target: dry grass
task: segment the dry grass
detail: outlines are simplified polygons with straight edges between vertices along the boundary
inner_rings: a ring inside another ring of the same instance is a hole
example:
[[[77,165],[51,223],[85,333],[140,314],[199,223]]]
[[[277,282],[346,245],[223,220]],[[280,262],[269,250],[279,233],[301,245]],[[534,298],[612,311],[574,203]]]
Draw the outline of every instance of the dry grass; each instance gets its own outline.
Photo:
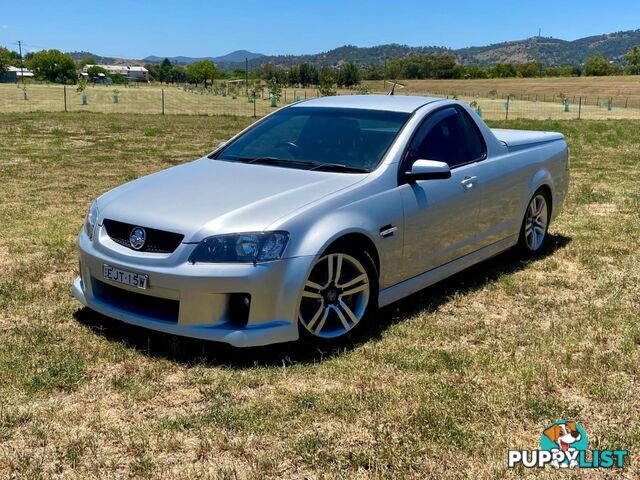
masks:
[[[164,90],[165,114],[172,114],[254,116],[254,105],[248,101],[248,97],[242,93],[236,97],[207,94],[196,91],[187,91],[174,85],[151,85],[135,85],[130,87],[116,86],[90,85],[85,92],[87,99],[87,105],[83,105],[82,96],[73,85],[66,86],[67,111],[72,112],[128,113],[142,113],[149,114],[162,112],[162,90]],[[28,100],[24,101],[23,90],[14,84],[0,84],[0,113],[15,112],[63,112],[65,107],[64,86],[48,84],[27,84],[27,94]],[[288,88],[283,90],[279,106],[294,102],[297,96],[301,99],[318,97],[317,89],[298,89]],[[255,114],[262,117],[273,110],[265,88],[264,94],[265,98],[259,98],[256,104]],[[117,87],[119,94],[118,104],[114,103],[114,91]]]
[[[538,472],[506,471],[506,453],[509,448],[537,448],[541,431],[552,419],[573,418],[584,424],[593,448],[630,449],[632,464],[615,476],[638,479],[640,472],[636,459],[640,443],[640,382],[639,378],[640,240],[640,128],[636,122],[521,122],[509,126],[564,131],[571,145],[573,182],[567,209],[551,229],[552,239],[542,258],[529,262],[505,254],[384,310],[371,334],[340,352],[309,352],[292,345],[245,351],[158,334],[123,325],[79,308],[68,292],[77,266],[74,241],[91,198],[127,180],[195,158],[250,121],[242,118],[84,114],[0,115],[0,450],[0,478],[514,478]]]
[[[549,101],[553,99],[558,100],[558,94],[563,93],[570,98],[582,96],[588,104],[595,104],[597,99],[606,100],[613,96],[616,105],[623,106],[626,99],[630,100],[628,105],[640,109],[640,76],[608,76],[605,77],[520,78],[461,80],[400,80],[406,87],[401,91],[416,94],[438,93],[442,95],[449,95],[454,92],[461,94],[466,93],[472,96],[488,97],[490,91],[495,90],[501,98],[512,93],[518,98],[537,95],[539,99]],[[382,81],[365,82],[373,90],[384,90]]]
[[[612,119],[640,119],[640,77],[636,76],[616,77],[545,78],[535,79],[443,80],[403,80],[404,88],[399,87],[395,93],[400,95],[408,94],[446,96],[457,95],[466,103],[477,99],[486,120],[498,120],[506,118],[504,103],[507,95],[513,95],[509,108],[509,118],[569,120],[578,118],[580,98],[582,96],[581,118],[593,120]],[[175,86],[152,84],[126,88],[119,85],[119,103],[115,104],[113,100],[113,86],[90,85],[87,90],[88,104],[82,105],[82,97],[73,86],[67,86],[67,110],[71,112],[128,113],[162,113],[162,89],[164,89],[165,114],[214,115],[229,115],[253,117],[254,107],[243,94],[236,97],[189,92]],[[0,113],[15,112],[64,112],[64,100],[63,85],[28,84],[28,100],[23,100],[23,92],[13,84],[0,84]],[[300,89],[287,88],[283,90],[279,106],[291,103],[298,97],[302,100],[316,97],[320,94],[314,88]],[[274,111],[268,98],[261,98],[256,102],[255,115],[260,117]],[[374,93],[387,93],[391,86],[380,81],[363,82]],[[565,111],[559,93],[567,96],[571,104],[569,111]],[[342,89],[337,92],[342,95],[355,94],[358,90]],[[492,90],[497,90],[498,99],[488,93]],[[613,108],[608,110],[609,99],[613,99]]]

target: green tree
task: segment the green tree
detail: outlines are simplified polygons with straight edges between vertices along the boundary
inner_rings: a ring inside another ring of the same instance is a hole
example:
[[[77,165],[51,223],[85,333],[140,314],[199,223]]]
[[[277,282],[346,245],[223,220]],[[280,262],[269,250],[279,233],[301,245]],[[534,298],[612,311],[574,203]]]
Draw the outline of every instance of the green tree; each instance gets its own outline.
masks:
[[[294,87],[301,83],[300,78],[300,69],[299,65],[293,65],[289,70],[287,74],[287,81],[288,85]]]
[[[9,52],[7,49],[0,47],[0,74],[6,73],[8,66],[10,66],[9,56]]]
[[[27,64],[37,78],[54,82],[63,83],[76,83],[77,79],[76,70],[76,64],[70,56],[55,49],[43,50],[32,54],[29,58]]]
[[[491,73],[492,77],[497,78],[508,78],[517,76],[517,70],[514,64],[508,64],[497,62],[491,69]]]
[[[268,85],[268,89],[270,96],[275,98],[277,102],[280,98],[281,97],[282,89],[281,85],[276,77],[273,77],[269,80]]]
[[[363,78],[369,80],[382,80],[384,76],[384,65],[369,65],[363,73]]]
[[[600,54],[596,54],[587,59],[585,63],[584,70],[584,74],[588,76],[604,76],[609,75],[611,71],[610,64],[606,57]]]
[[[625,59],[627,63],[626,72],[632,75],[640,75],[640,46],[635,46],[625,54]]]
[[[490,72],[488,68],[482,67],[474,66],[464,67],[463,77],[469,79],[481,79],[490,78]]]
[[[525,77],[523,78],[535,77],[539,76],[542,70],[542,67],[540,63],[536,61],[531,61],[523,63],[517,66],[517,70],[520,76]]]
[[[440,55],[432,55],[433,71],[433,77],[439,79],[449,79],[460,78],[462,75],[462,69],[453,56],[449,54],[444,54]]]
[[[0,73],[5,73],[9,66],[13,66],[20,67],[20,57],[18,53],[7,49],[0,46]]]
[[[88,68],[86,73],[87,73],[90,78],[96,77],[100,74],[104,74],[107,77],[108,73],[106,69],[100,66],[96,65],[92,65],[92,66]]]
[[[174,65],[171,71],[170,81],[176,83],[185,83],[188,77],[185,66]]]
[[[246,73],[244,68],[236,68],[238,69],[234,69],[231,73],[232,78],[237,79],[244,79],[245,77],[245,73]]]
[[[358,66],[353,62],[348,62],[350,63],[343,64],[338,71],[336,78],[338,85],[347,87],[351,87],[359,84],[360,80],[360,72]]]
[[[336,91],[333,86],[335,82],[335,77],[333,72],[331,68],[327,66],[323,66],[319,74],[319,91],[322,96],[331,96],[336,95]]]
[[[164,58],[160,64],[157,70],[157,80],[161,82],[169,82],[171,77],[171,73],[173,66],[171,62],[168,58]]]
[[[190,79],[197,85],[203,82],[206,89],[208,81],[211,81],[220,75],[214,63],[209,60],[203,60],[201,61],[195,62],[187,66],[186,72]]]
[[[287,82],[288,73],[285,70],[270,63],[265,63],[256,70],[256,74],[257,78],[264,80],[268,82],[274,77],[278,80],[278,83],[283,84]]]
[[[310,85],[318,85],[318,71],[314,66],[307,63],[303,63],[299,65],[299,82],[302,87],[306,87]]]

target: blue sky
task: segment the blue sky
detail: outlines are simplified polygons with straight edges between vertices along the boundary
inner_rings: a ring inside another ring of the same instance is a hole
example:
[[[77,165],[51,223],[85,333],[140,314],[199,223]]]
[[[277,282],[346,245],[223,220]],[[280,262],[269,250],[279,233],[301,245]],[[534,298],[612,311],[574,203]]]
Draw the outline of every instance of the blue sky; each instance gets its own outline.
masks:
[[[302,1],[232,1],[154,0],[106,1],[86,0],[6,1],[0,12],[0,45],[16,48],[13,44],[17,39],[25,42],[27,50],[57,48],[64,51],[85,50],[98,54],[137,58],[153,55],[217,56],[239,49],[269,54],[292,54],[315,53],[346,44],[370,46],[386,43],[400,43],[414,46],[437,45],[456,48],[524,38],[535,35],[540,27],[543,35],[571,40],[585,36],[640,28],[640,0],[580,1],[461,0],[437,1],[402,0],[373,2],[344,0]]]

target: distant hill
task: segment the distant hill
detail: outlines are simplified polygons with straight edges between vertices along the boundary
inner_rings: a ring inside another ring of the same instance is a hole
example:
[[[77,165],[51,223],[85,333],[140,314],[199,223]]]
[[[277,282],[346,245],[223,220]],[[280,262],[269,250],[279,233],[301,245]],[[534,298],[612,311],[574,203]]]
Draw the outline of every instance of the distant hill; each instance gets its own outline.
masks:
[[[79,61],[87,57],[93,57],[96,61],[97,64],[114,65],[143,65],[144,62],[140,60],[130,59],[117,57],[103,56],[97,55],[90,52],[82,51],[76,51],[67,53],[76,61]]]
[[[518,64],[533,60],[539,61],[546,65],[573,65],[582,63],[589,57],[595,54],[603,54],[610,60],[621,63],[626,52],[635,45],[640,45],[640,30],[636,30],[592,36],[570,41],[546,37],[538,37],[484,46],[455,49],[433,46],[417,47],[395,44],[390,44],[364,48],[348,45],[324,52],[306,55],[289,55],[265,56],[249,61],[250,68],[255,68],[267,62],[286,67],[305,62],[318,66],[327,65],[338,65],[343,62],[354,62],[361,66],[381,64],[386,60],[394,58],[402,58],[414,54],[449,53],[453,55],[464,65],[491,65],[497,62],[512,63]],[[220,67],[225,69],[243,68],[244,61],[242,65],[230,63]]]
[[[225,55],[216,57],[195,57],[179,56],[171,57],[149,56],[144,58],[142,62],[151,63],[161,63],[167,57],[172,63],[179,64],[189,64],[203,60],[210,60],[217,64],[242,63],[244,64],[246,57],[250,60],[258,59],[266,56],[260,53],[250,52],[246,50],[238,50]]]
[[[386,59],[405,57],[412,54],[444,53],[452,51],[444,47],[431,46],[421,47],[413,47],[397,44],[387,44],[373,47],[359,47],[351,45],[346,45],[324,52],[314,54],[265,56],[257,59],[250,60],[249,64],[252,69],[264,63],[272,63],[279,66],[287,67],[302,63],[309,63],[317,66],[330,65],[339,65],[346,62],[354,62],[361,66],[384,63]],[[236,68],[235,64],[230,66]]]
[[[513,63],[521,63],[532,60],[537,60],[548,65],[570,65],[582,63],[589,57],[595,54],[601,54],[614,61],[621,62],[625,53],[635,45],[640,45],[640,30],[619,32],[581,38],[573,41],[568,41],[546,37],[535,37],[523,40],[513,41],[485,46],[459,49],[454,51],[461,63],[468,65],[486,65],[498,62]]]
[[[514,63],[522,63],[535,59],[546,65],[573,65],[582,63],[591,55],[602,54],[614,62],[622,62],[624,54],[635,45],[640,45],[640,29],[580,38],[573,41],[569,41],[547,37],[537,37],[483,46],[469,47],[455,50],[436,46],[412,47],[406,45],[388,44],[371,47],[361,47],[346,45],[325,52],[301,55],[276,55],[268,56],[243,50],[238,50],[222,56],[214,57],[189,57],[183,56],[169,57],[172,63],[186,64],[205,59],[211,60],[224,70],[244,69],[245,58],[249,59],[249,69],[254,69],[265,63],[286,67],[306,62],[318,66],[328,65],[335,66],[345,62],[354,62],[361,66],[380,64],[392,58],[401,58],[415,54],[448,53],[454,55],[463,65],[490,65],[497,62]],[[70,52],[76,61],[88,55],[94,56],[99,63],[112,64],[128,64],[160,63],[165,57],[149,56],[141,60],[133,60],[111,57],[104,57],[85,52]]]

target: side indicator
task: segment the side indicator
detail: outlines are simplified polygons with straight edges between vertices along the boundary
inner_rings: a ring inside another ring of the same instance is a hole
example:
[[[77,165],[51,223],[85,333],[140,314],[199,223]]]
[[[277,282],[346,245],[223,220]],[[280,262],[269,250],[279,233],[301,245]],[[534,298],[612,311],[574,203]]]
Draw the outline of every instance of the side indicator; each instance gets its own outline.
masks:
[[[397,226],[394,226],[390,224],[389,224],[380,228],[380,229],[379,233],[381,237],[386,238],[394,235],[397,230],[398,230]]]

